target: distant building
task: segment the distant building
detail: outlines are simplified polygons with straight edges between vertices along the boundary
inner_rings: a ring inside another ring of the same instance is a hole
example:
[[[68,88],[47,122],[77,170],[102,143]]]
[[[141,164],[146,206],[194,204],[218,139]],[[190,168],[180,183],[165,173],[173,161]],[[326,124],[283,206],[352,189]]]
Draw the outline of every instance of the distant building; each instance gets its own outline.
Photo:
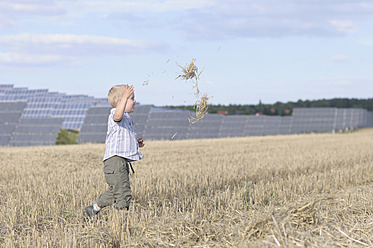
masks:
[[[218,113],[216,114],[224,115],[228,114],[228,111],[224,110],[220,110],[216,112]]]

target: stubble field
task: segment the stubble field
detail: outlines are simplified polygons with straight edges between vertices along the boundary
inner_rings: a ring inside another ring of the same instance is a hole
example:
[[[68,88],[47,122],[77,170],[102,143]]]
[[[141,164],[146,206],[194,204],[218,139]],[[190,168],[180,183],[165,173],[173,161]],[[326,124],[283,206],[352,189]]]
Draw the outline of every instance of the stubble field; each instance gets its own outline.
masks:
[[[130,175],[133,199],[129,213],[119,212],[110,207],[103,210],[96,221],[85,222],[83,211],[84,207],[93,203],[99,194],[107,189],[102,170],[103,144],[91,144],[45,147],[0,147],[0,247],[279,247],[373,247],[373,129],[368,129],[346,134],[314,134],[223,139],[172,141],[147,141],[142,151],[146,158],[134,164],[135,174]]]

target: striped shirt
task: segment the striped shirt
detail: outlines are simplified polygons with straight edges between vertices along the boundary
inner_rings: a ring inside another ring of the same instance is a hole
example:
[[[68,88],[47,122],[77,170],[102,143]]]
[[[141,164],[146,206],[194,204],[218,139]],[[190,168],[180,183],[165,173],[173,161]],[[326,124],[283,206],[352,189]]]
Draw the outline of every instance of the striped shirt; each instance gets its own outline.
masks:
[[[118,156],[123,157],[131,161],[136,161],[141,159],[145,156],[139,152],[139,147],[137,139],[136,129],[132,120],[128,113],[124,113],[122,120],[118,122],[114,121],[114,114],[116,109],[112,108],[109,115],[108,120],[108,129],[106,137],[105,146],[105,150],[104,161],[109,158],[114,156]]]

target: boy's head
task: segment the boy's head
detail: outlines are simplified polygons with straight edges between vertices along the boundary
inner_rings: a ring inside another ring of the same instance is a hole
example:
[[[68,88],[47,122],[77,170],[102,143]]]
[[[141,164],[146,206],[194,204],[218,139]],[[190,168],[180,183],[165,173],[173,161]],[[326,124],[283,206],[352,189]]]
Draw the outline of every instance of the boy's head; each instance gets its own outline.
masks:
[[[109,91],[108,96],[108,100],[110,104],[113,108],[116,108],[119,101],[122,97],[125,91],[126,87],[126,85],[114,85]],[[130,113],[134,111],[134,105],[136,102],[135,98],[134,97],[134,93],[132,93],[126,105],[125,112]]]
[[[125,90],[125,85],[114,85],[109,91],[108,96],[108,100],[110,104],[113,108],[116,108],[118,102],[121,98],[122,97]]]

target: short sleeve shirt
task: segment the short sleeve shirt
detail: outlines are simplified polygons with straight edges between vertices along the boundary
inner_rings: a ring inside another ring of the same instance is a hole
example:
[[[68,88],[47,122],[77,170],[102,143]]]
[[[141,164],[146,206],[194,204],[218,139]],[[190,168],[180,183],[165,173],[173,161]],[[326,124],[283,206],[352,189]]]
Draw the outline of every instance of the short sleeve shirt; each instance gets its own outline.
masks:
[[[131,161],[136,161],[141,159],[145,156],[139,152],[139,145],[138,145],[136,129],[133,122],[132,118],[127,114],[129,113],[124,113],[122,120],[118,122],[114,121],[114,114],[116,109],[112,108],[109,115],[108,120],[108,127],[105,144],[105,150],[104,161],[109,158],[114,156],[118,156],[123,157]]]

